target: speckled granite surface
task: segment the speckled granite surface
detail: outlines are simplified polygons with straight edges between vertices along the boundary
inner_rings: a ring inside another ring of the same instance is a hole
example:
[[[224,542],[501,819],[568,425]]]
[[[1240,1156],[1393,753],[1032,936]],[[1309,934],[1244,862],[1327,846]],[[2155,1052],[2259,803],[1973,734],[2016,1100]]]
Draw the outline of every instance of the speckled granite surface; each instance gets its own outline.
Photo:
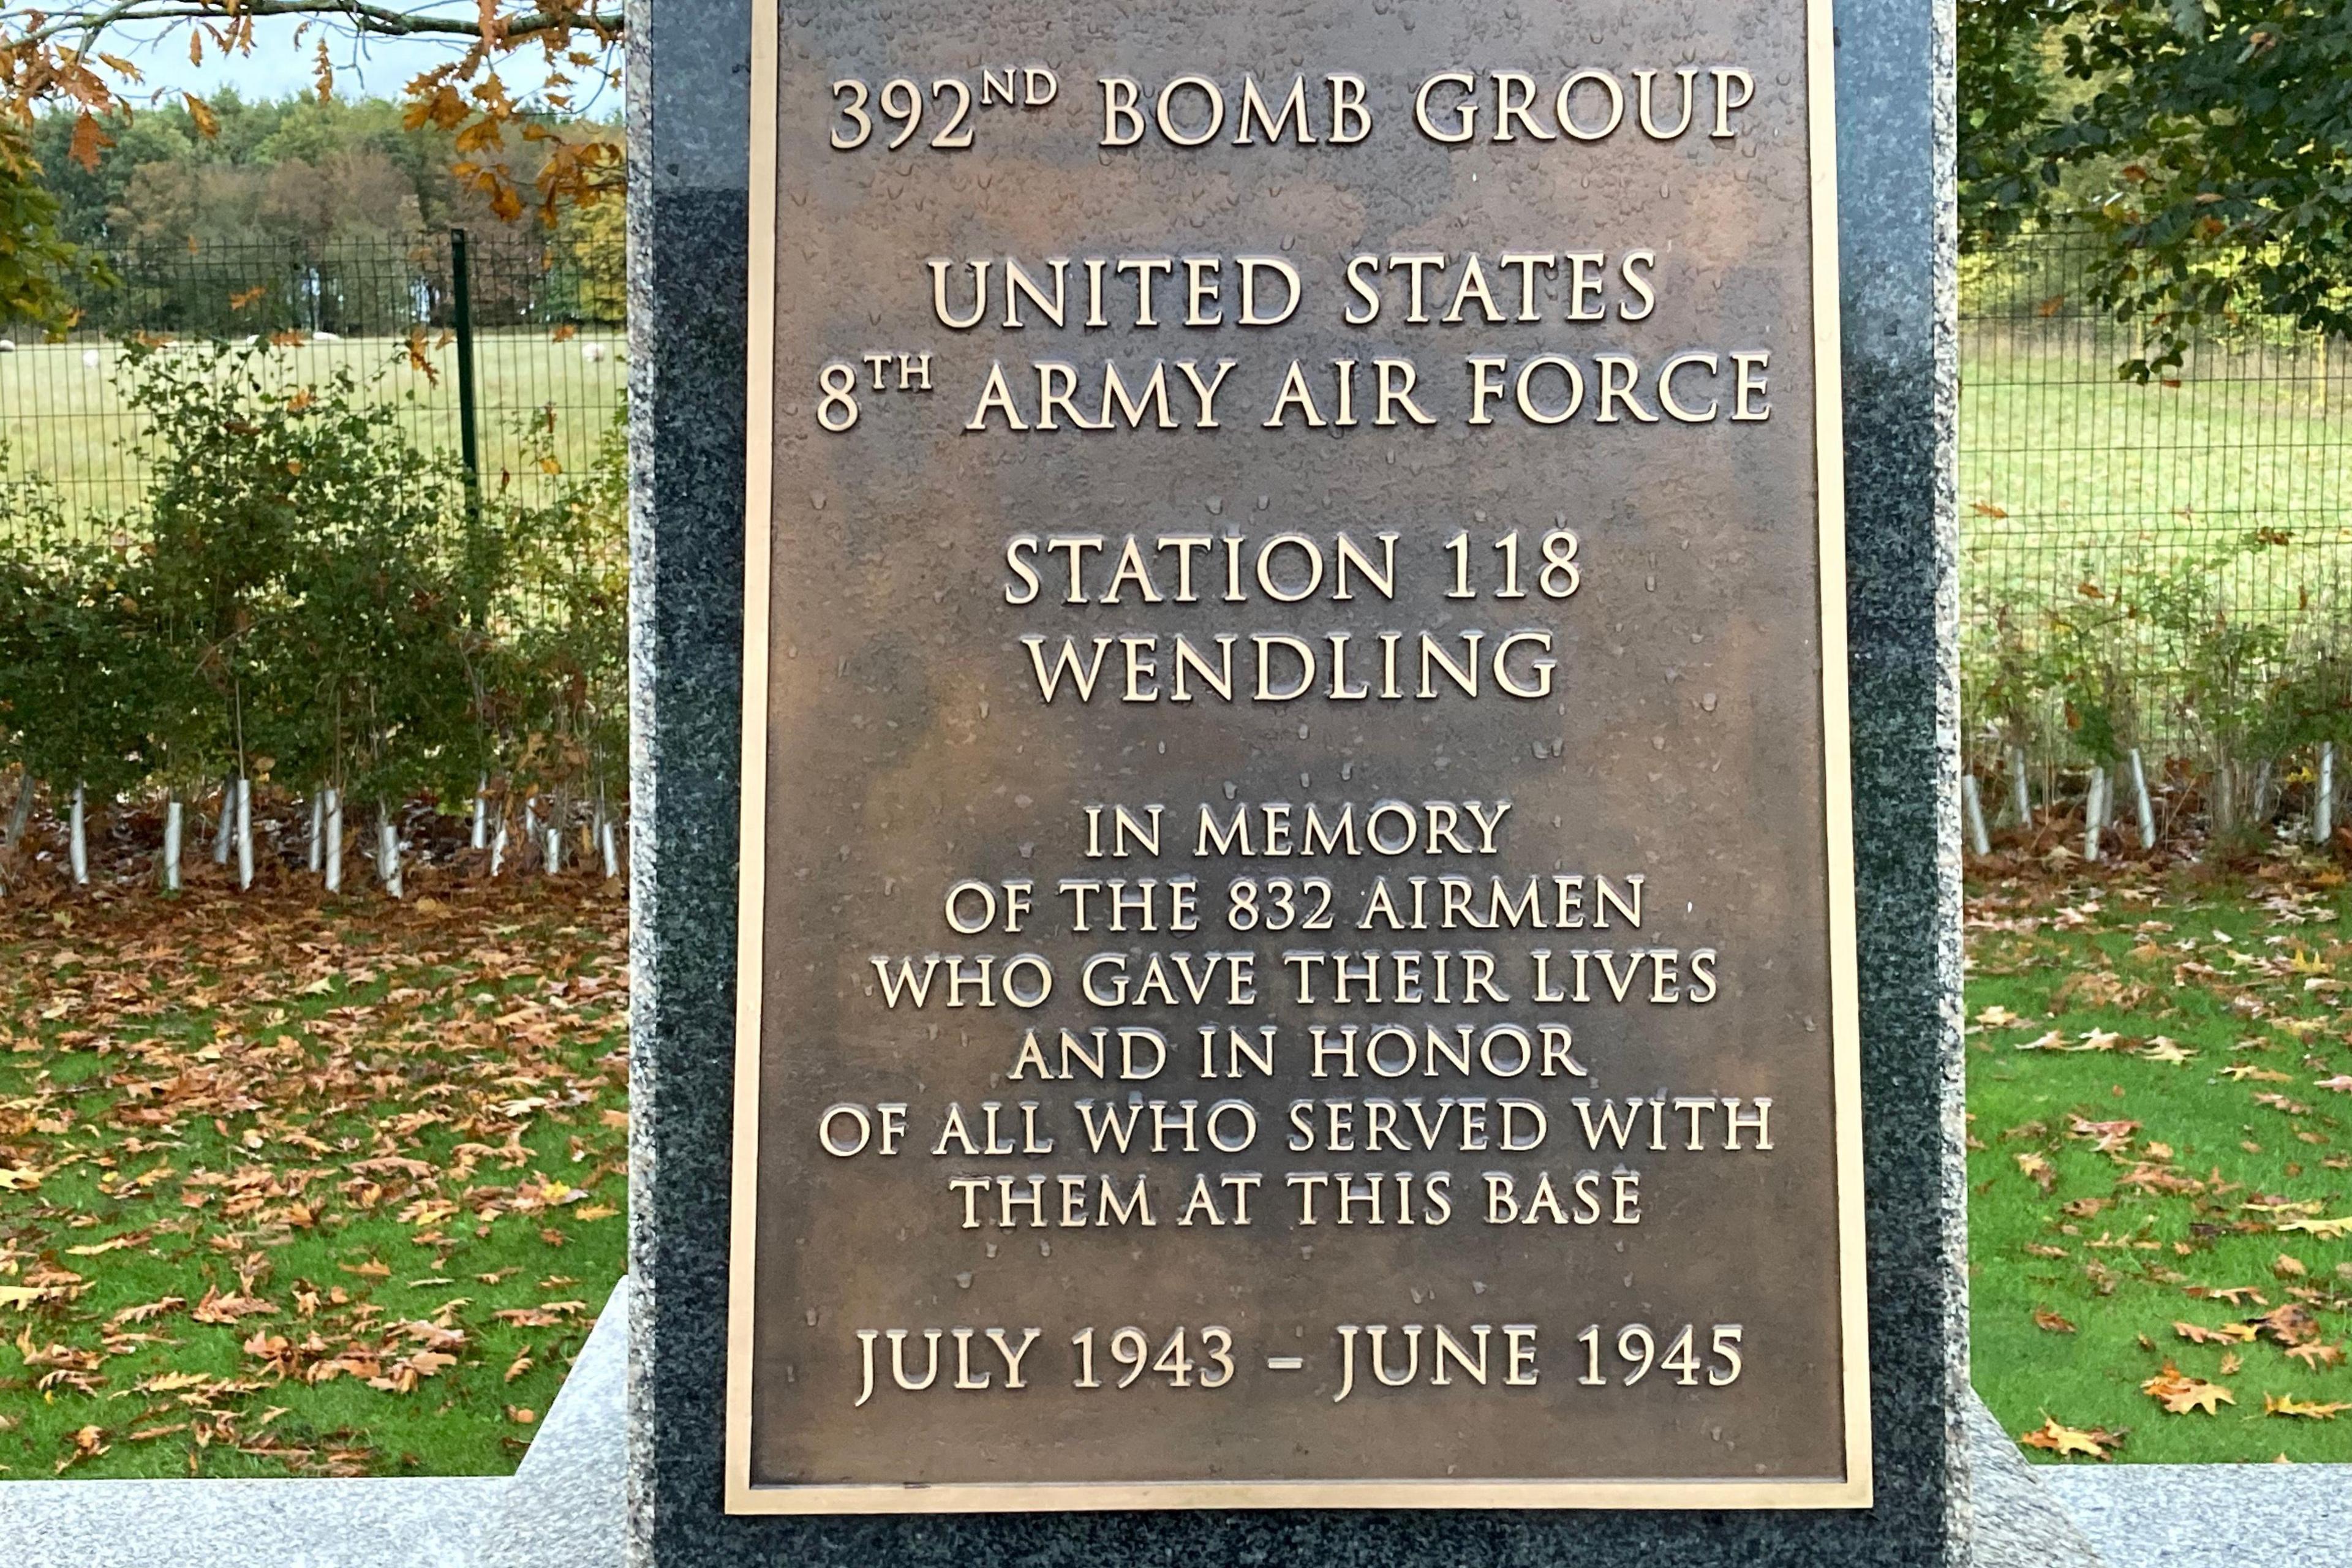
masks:
[[[2102,1562],[2077,1523],[2041,1480],[2051,1471],[2030,1464],[1986,1406],[1971,1392],[1968,1415],[1974,1536],[1970,1568],[2102,1568]]]
[[[634,1561],[664,1568],[766,1563],[1054,1568],[1150,1563],[1412,1564],[1802,1564],[1901,1568],[1965,1561],[1968,1532],[1959,1110],[1955,522],[1951,475],[1955,383],[1949,0],[1839,0],[1838,25],[1852,646],[1877,1507],[1865,1513],[1208,1513],[782,1520],[730,1518],[720,1510],[740,618],[749,0],[631,0],[635,790],[632,1363],[630,1512]],[[876,0],[877,18],[907,0]]]
[[[2352,1465],[2136,1465],[2037,1467],[2034,1474],[2095,1549],[2104,1568],[2267,1568],[2285,1564],[2340,1564],[2352,1563]]]
[[[495,1508],[510,1481],[504,1477],[421,1479],[289,1479],[0,1481],[0,1560],[13,1568],[473,1568],[478,1525]]]
[[[627,1304],[629,1281],[625,1278],[614,1292],[505,1492],[482,1519],[477,1560],[488,1568],[620,1568],[625,1550]]]

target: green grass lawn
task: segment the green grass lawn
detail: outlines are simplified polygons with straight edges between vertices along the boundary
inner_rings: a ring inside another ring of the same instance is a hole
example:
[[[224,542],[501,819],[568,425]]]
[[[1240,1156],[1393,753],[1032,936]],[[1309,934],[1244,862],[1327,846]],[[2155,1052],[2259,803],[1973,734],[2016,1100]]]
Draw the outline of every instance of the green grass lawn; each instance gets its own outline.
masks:
[[[2341,1005],[2352,974],[2345,877],[2331,865],[2272,866],[2252,880],[2158,875],[2128,866],[2057,880],[2032,872],[1973,887],[1969,921],[1969,1250],[1974,1383],[2008,1430],[2020,1436],[2053,1421],[2134,1461],[2352,1460],[2352,1049]]]
[[[41,474],[58,485],[76,518],[123,508],[137,497],[145,472],[127,443],[138,427],[118,379],[120,352],[115,344],[77,341],[57,344],[20,342],[13,353],[0,353],[0,435],[17,470]],[[480,333],[477,341],[481,460],[486,485],[495,489],[503,473],[530,485],[541,479],[539,468],[523,458],[517,419],[553,404],[567,468],[585,465],[618,405],[625,378],[625,336],[618,329],[592,328],[561,342],[539,329]],[[320,382],[342,369],[403,410],[404,422],[421,448],[455,454],[460,447],[456,348],[430,333],[424,346],[433,374],[410,367],[405,342],[387,337],[308,342],[281,351],[301,378]]]
[[[625,910],[616,892],[540,879],[528,886],[459,886],[397,906],[373,895],[325,901],[299,880],[265,894],[197,889],[175,905],[147,895],[0,904],[0,1486],[9,1478],[509,1473],[624,1266],[625,1169]]]

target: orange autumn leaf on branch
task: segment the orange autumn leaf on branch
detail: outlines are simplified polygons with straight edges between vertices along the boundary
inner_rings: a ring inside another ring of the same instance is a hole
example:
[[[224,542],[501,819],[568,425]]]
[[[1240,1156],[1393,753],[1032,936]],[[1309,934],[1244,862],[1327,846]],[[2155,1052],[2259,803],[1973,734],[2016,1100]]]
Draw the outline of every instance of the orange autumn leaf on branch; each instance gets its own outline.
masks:
[[[113,139],[105,133],[95,116],[86,110],[77,117],[68,150],[69,158],[86,170],[96,170],[104,149],[115,145]]]
[[[625,21],[616,3],[598,8],[582,0],[477,0],[414,7],[338,0],[181,0],[155,8],[86,0],[50,10],[0,2],[0,121],[26,126],[45,108],[63,105],[78,111],[70,156],[93,171],[114,139],[110,130],[173,93],[143,90],[143,73],[131,58],[101,47],[126,26],[138,25],[142,47],[160,43],[176,29],[186,32],[188,58],[195,65],[255,52],[257,16],[299,18],[295,47],[315,27],[310,63],[313,89],[323,100],[334,92],[337,37],[352,47],[371,37],[444,42],[453,57],[418,75],[404,89],[410,129],[426,126],[457,136],[468,166],[459,171],[509,221],[531,207],[551,226],[568,206],[592,205],[621,190],[626,163],[608,127],[567,122],[580,81],[616,89]],[[551,153],[533,170],[520,169],[502,156],[509,124]],[[217,133],[218,115],[199,92],[177,94],[201,137]],[[528,64],[540,85],[536,100],[517,100],[501,68]]]

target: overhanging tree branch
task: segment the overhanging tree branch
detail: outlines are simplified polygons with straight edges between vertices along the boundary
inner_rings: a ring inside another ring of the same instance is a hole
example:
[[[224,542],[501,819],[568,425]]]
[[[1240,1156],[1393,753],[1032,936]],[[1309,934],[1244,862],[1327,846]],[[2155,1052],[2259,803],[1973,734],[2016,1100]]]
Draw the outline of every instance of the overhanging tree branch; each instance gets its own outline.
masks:
[[[565,206],[593,203],[620,189],[624,161],[607,128],[564,119],[574,110],[574,74],[609,83],[618,79],[615,48],[626,29],[624,15],[597,0],[98,0],[57,10],[0,0],[0,121],[26,124],[44,108],[65,107],[77,121],[68,156],[92,169],[112,142],[108,124],[134,111],[131,89],[143,79],[134,60],[108,50],[109,36],[138,29],[142,44],[184,31],[192,58],[253,52],[257,21],[298,18],[297,42],[310,26],[354,41],[368,38],[419,40],[448,46],[448,58],[420,70],[404,89],[408,127],[447,133],[457,160],[451,170],[464,185],[483,195],[497,216],[511,221],[533,207],[551,224]],[[500,64],[524,48],[545,59],[533,92],[518,100],[500,78]],[[322,100],[334,94],[335,66],[323,35],[317,43],[316,88]],[[212,135],[216,118],[200,96],[182,93],[198,135]],[[509,157],[510,132],[538,148],[518,166]]]
[[[121,0],[115,5],[47,14],[27,10],[21,15],[42,19],[18,37],[20,45],[41,45],[78,37],[88,44],[116,26],[149,23],[217,22],[290,16],[344,22],[359,32],[383,37],[440,37],[454,40],[483,40],[486,35],[479,15],[470,17],[405,11],[361,0]],[[614,39],[625,31],[622,12],[573,11],[560,7],[537,9],[498,19],[494,36],[512,45],[533,41],[545,35],[580,29]]]

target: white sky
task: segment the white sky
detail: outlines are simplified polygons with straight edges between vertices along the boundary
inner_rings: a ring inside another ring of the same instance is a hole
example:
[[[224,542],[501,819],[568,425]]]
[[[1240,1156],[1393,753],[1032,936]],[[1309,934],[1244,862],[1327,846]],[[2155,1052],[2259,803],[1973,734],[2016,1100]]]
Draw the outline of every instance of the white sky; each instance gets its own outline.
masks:
[[[190,64],[186,32],[124,29],[109,34],[108,51],[132,60],[146,77],[139,91],[192,91],[203,96],[231,87],[248,100],[274,100],[313,90],[316,40],[326,37],[340,96],[397,98],[412,78],[464,52],[460,43],[416,39],[359,38],[315,23],[297,44],[298,18],[278,17],[257,20],[252,54],[218,57],[207,47],[202,66]],[[520,99],[544,86],[544,68],[537,47],[519,49],[499,67],[509,90]],[[607,89],[600,97],[591,93],[593,72],[573,71],[575,108],[602,116],[619,112],[618,96]],[[468,16],[475,7],[441,5],[415,7]]]

